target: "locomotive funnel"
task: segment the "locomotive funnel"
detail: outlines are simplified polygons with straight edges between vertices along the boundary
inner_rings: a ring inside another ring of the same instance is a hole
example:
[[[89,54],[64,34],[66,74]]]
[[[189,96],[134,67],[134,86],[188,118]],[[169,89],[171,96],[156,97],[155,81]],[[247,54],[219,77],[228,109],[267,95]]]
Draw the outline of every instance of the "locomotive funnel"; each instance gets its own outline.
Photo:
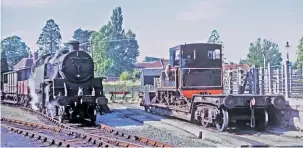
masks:
[[[79,43],[80,45],[79,41],[73,40],[72,40],[68,42],[67,43],[69,50],[70,51],[79,51]]]

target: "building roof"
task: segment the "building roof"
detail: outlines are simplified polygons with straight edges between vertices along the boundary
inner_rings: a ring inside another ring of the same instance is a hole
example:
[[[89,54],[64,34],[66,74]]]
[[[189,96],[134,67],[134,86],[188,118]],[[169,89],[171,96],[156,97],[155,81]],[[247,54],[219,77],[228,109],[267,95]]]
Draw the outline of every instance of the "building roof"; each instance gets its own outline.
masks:
[[[26,68],[31,68],[31,67],[33,63],[33,59],[29,58],[25,58],[21,59],[14,67],[14,70],[18,70]]]
[[[136,63],[136,68],[161,68],[165,67],[168,63],[168,60],[164,59],[161,59],[157,61],[147,62],[142,62]]]

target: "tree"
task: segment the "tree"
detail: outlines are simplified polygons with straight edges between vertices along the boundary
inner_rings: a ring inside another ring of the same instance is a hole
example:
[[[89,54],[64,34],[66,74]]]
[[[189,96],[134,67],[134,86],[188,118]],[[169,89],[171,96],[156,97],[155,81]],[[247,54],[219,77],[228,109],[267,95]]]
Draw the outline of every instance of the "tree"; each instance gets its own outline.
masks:
[[[99,32],[94,32],[92,35],[92,43],[93,49],[94,55],[93,53],[93,58],[96,64],[97,70],[96,75],[100,76],[104,76],[109,75],[109,69],[112,65],[112,60],[109,56],[110,45],[109,38],[110,40],[109,36],[111,32],[111,29],[109,24],[107,24],[102,27]]]
[[[90,40],[89,42],[91,35],[92,35],[94,31],[87,30],[83,30],[80,28],[78,28],[78,29],[74,31],[73,38],[74,39],[79,41],[80,43],[80,47],[83,51],[90,52],[88,46],[89,48]]]
[[[1,51],[1,73],[6,72],[10,69],[9,68],[7,61],[6,55],[4,50],[2,48]]]
[[[7,61],[8,67],[11,71],[13,68],[13,66],[17,64],[20,60],[29,56],[29,51],[30,51],[27,45],[23,42],[21,38],[17,36],[10,36],[12,37],[5,38],[5,39],[1,41],[1,66],[2,64],[2,59],[4,62],[5,58]],[[4,65],[6,64],[4,63],[3,63]]]
[[[113,13],[109,22],[101,28],[99,32],[95,33],[92,37],[93,47],[94,53],[94,57],[98,64],[98,68],[102,68],[97,72],[101,75],[109,75],[118,76],[124,71],[132,71],[135,66],[139,53],[138,49],[139,47],[137,42],[135,33],[129,29],[125,34],[125,30],[122,28],[123,20],[122,10],[121,7],[118,7],[113,10]],[[97,62],[98,61],[103,62],[102,64]]]
[[[240,64],[247,64],[248,63],[246,59],[240,59],[239,65]]]
[[[300,40],[300,42],[297,48],[298,48],[297,55],[298,55],[296,64],[297,66],[297,68],[301,68],[303,65],[303,36]]]
[[[144,62],[147,62],[158,61],[161,59],[159,58],[146,56],[144,59]]]
[[[52,54],[53,54],[58,50],[59,50],[61,42],[61,36],[59,27],[55,22],[53,19],[49,19],[46,23],[46,24],[42,30],[42,33],[41,33],[37,42],[37,44],[39,47],[38,52],[39,56],[51,53]]]
[[[212,43],[215,44],[222,43],[220,39],[219,33],[215,30],[214,29],[211,33],[211,34],[208,40],[208,43]]]
[[[222,58],[223,62],[227,60],[226,59],[224,56],[223,49],[223,43],[220,39],[220,36],[218,32],[216,31],[218,30],[214,30],[212,31],[207,43],[218,44],[222,45]]]
[[[249,52],[247,55],[247,63],[251,65],[255,65],[261,67],[263,67],[264,65],[264,55],[265,57],[265,67],[269,62],[272,65],[280,65],[282,61],[282,55],[280,51],[279,53],[279,49],[278,44],[275,43],[269,40],[265,39],[258,38],[254,43],[251,43],[249,48]]]

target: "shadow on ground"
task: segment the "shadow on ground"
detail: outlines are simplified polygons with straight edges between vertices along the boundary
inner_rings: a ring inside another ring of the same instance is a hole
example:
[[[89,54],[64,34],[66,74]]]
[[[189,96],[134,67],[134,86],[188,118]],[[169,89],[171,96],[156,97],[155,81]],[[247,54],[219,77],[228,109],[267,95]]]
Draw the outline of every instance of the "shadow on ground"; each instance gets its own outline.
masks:
[[[113,127],[128,126],[140,126],[144,125],[144,122],[149,121],[159,121],[164,118],[154,118],[148,117],[144,115],[140,114],[138,114],[127,109],[112,109],[112,113],[110,113],[102,115],[98,114],[96,123],[99,124],[105,124]],[[138,110],[139,112],[139,109],[135,109],[133,110]]]

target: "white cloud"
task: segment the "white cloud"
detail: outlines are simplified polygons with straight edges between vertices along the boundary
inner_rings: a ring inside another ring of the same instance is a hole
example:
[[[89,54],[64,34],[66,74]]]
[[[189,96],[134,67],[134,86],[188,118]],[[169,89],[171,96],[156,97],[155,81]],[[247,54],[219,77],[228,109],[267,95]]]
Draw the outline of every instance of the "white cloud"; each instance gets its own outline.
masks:
[[[190,10],[182,12],[177,15],[177,19],[182,20],[190,21],[201,20],[212,20],[216,18],[222,14],[222,10],[223,10],[220,4],[216,3],[213,1],[203,1],[205,2],[200,2],[200,3],[193,6]]]
[[[64,2],[68,0],[1,0],[1,7],[35,7],[48,5],[60,2]]]

